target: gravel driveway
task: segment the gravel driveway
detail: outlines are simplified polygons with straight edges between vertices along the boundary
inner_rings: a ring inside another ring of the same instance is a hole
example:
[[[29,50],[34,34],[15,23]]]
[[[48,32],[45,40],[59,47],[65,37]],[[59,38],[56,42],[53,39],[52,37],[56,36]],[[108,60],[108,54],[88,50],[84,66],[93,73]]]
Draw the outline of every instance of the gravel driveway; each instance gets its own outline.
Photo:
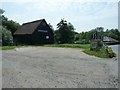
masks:
[[[2,53],[2,87],[5,88],[116,88],[119,86],[117,85],[118,79],[118,60],[115,59],[117,58],[107,59],[103,59],[92,56],[87,55],[83,53],[81,49],[63,48],[42,47],[41,47],[28,47],[24,48],[18,48],[15,50],[4,50]]]

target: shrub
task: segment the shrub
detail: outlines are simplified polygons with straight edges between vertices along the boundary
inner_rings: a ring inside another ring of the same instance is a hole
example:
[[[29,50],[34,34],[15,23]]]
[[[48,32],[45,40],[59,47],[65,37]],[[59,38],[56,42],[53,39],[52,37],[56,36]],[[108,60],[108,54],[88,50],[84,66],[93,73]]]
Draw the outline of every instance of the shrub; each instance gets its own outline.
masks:
[[[109,55],[107,56],[111,58],[116,56],[116,55],[113,51],[111,47],[107,47],[106,49],[105,47],[106,54]]]
[[[11,32],[5,28],[1,26],[0,27],[0,31],[2,34],[2,45],[11,45],[13,42],[13,38]]]

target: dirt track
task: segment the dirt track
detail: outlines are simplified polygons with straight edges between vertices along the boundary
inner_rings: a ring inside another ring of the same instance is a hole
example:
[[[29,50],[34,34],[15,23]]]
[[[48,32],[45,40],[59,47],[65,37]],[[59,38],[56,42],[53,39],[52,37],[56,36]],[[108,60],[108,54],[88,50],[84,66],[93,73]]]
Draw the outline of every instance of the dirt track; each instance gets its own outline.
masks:
[[[74,88],[72,87],[79,88],[116,88],[118,87],[117,83],[118,79],[118,60],[115,59],[117,58],[109,59],[102,59],[84,54],[80,49],[62,48],[41,47],[28,47],[26,48],[21,48],[14,50],[7,50],[3,51],[2,62],[2,74],[2,87],[5,88],[15,88],[13,87],[20,88],[62,88]]]

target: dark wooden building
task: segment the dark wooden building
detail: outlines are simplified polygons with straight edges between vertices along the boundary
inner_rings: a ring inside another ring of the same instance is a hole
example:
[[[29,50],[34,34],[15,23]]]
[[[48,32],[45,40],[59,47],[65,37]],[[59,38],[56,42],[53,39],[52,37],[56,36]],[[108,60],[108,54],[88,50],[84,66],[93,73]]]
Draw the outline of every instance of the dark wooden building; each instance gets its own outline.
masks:
[[[25,23],[21,26],[22,27],[18,29],[14,34],[14,41],[15,43],[28,44],[50,44],[54,43],[54,36],[53,32],[45,20],[46,19],[42,19],[40,20],[35,21],[31,22]]]

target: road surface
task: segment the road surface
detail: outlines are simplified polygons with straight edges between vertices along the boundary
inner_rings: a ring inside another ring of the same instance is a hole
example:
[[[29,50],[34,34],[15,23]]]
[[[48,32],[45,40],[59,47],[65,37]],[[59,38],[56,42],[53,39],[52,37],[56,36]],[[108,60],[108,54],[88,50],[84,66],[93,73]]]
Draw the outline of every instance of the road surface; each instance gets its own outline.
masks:
[[[114,52],[115,52],[117,56],[120,56],[120,44],[118,45],[112,45],[108,46],[111,47]]]
[[[2,54],[2,87],[5,88],[116,88],[119,86],[117,85],[118,79],[118,60],[115,59],[117,58],[107,59],[103,59],[92,56],[87,55],[83,53],[81,49],[63,48],[43,47],[28,47],[24,48],[18,48],[15,50],[4,50]]]

